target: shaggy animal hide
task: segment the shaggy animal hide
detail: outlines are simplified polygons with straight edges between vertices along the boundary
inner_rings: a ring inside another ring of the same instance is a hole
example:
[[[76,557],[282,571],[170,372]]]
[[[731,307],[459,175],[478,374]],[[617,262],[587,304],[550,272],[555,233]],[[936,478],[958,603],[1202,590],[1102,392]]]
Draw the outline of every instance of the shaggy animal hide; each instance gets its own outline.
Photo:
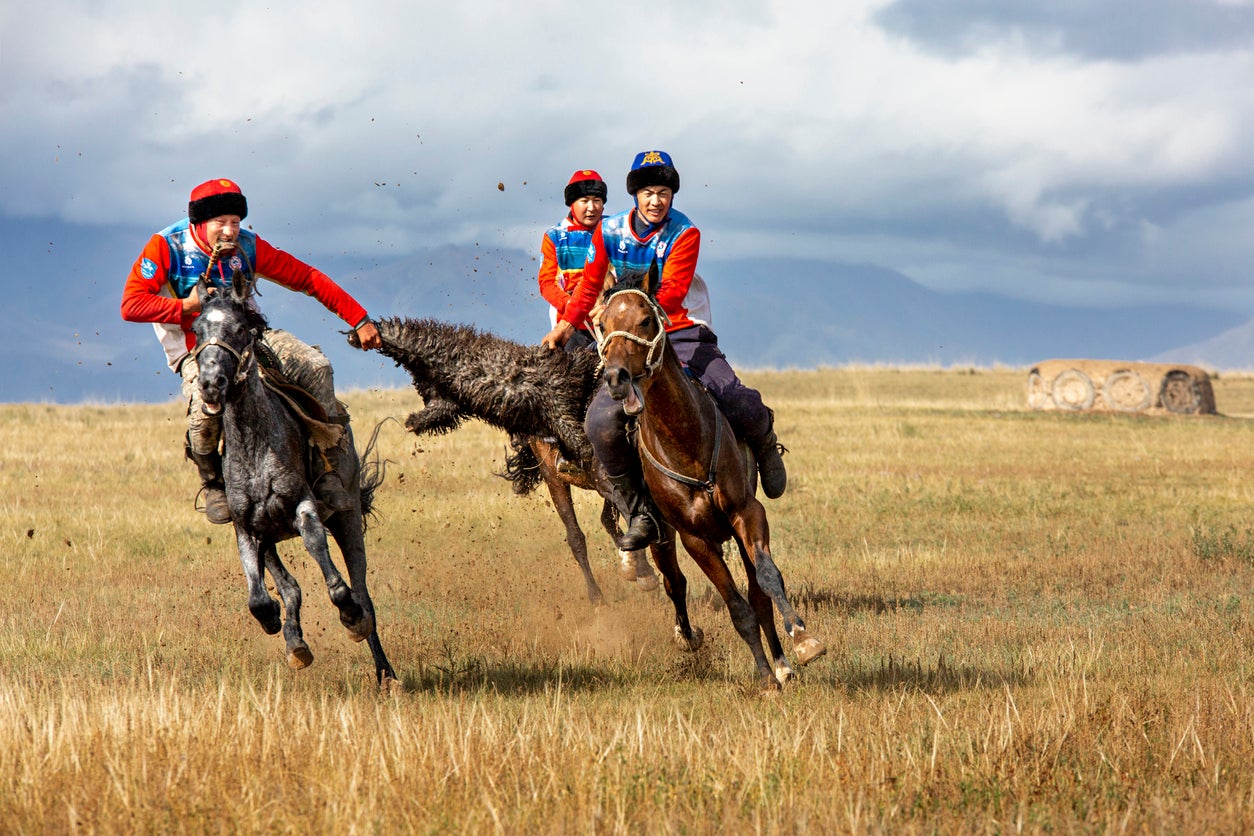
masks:
[[[518,437],[557,437],[569,459],[589,467],[595,459],[582,422],[598,381],[599,358],[593,351],[552,351],[540,346],[527,346],[466,326],[429,319],[386,318],[376,322],[383,342],[380,352],[410,373],[415,388],[424,400],[424,408],[410,415],[404,425],[416,434],[452,432],[467,418],[476,418]]]

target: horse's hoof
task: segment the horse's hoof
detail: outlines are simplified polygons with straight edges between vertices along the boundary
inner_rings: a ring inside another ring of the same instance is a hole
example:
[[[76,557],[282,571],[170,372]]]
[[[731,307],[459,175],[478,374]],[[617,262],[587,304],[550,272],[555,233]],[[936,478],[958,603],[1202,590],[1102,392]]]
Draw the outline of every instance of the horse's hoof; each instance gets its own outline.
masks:
[[[303,645],[298,647],[290,649],[287,656],[287,662],[290,669],[294,671],[303,669],[311,665],[313,661],[313,655],[308,646]]]
[[[773,675],[767,674],[763,679],[761,685],[761,692],[763,696],[772,697],[779,695],[782,691],[782,687],[779,680]]]
[[[686,638],[678,626],[676,626],[674,637],[676,642],[680,649],[686,652],[696,652],[702,646],[704,637],[703,630],[699,627],[692,628],[692,635],[691,639]]]
[[[280,606],[272,598],[266,597],[263,601],[255,605],[249,604],[249,610],[267,635],[273,635],[278,633],[282,626]]]
[[[794,640],[794,649],[799,664],[804,666],[828,652],[826,646],[819,640],[802,632],[800,640]]]
[[[774,669],[775,675],[780,683],[786,684],[793,680],[796,675],[792,668],[785,662],[776,664]]]
[[[649,592],[657,590],[660,585],[657,578],[653,573],[646,576],[637,576],[635,580],[637,587],[640,591]]]
[[[628,582],[636,580],[637,576],[637,566],[635,553],[619,550],[620,561],[618,569],[621,578]]]
[[[403,683],[394,674],[386,673],[379,678],[379,688],[381,693],[386,694],[400,694],[406,692]]]
[[[359,609],[358,617],[354,618],[346,612],[341,612],[340,619],[342,624],[347,630],[351,639],[355,642],[359,642],[369,637],[375,630],[375,618]]]

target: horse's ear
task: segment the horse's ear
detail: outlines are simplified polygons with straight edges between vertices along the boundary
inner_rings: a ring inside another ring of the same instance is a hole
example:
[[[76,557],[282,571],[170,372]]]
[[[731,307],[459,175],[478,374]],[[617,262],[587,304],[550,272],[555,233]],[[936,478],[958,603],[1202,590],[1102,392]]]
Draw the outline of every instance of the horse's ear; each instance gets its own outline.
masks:
[[[254,282],[240,270],[236,269],[233,273],[232,278],[232,285],[233,295],[241,302],[245,301],[252,293]]]
[[[210,297],[213,290],[203,275],[198,281],[194,289],[194,291],[202,304]]]
[[[641,289],[650,296],[655,296],[659,282],[659,271],[656,256],[651,264],[647,274],[643,279]]]

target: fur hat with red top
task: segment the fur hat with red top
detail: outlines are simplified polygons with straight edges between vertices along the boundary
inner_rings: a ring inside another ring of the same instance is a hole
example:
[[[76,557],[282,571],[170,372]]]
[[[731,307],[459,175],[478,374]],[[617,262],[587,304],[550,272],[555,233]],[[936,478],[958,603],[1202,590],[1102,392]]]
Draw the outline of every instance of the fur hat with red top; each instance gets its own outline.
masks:
[[[199,185],[192,190],[188,207],[188,216],[191,224],[199,224],[223,215],[238,215],[242,220],[247,214],[247,203],[238,185],[229,179],[213,179]]]
[[[678,193],[680,186],[680,177],[669,154],[663,151],[653,150],[641,152],[636,155],[626,179],[627,192],[634,196],[640,189],[650,186],[663,186],[671,189],[672,193]]]
[[[575,201],[585,197],[600,197],[603,201],[607,198],[608,192],[607,185],[595,170],[586,169],[577,171],[573,174],[564,191],[565,205],[571,206]]]

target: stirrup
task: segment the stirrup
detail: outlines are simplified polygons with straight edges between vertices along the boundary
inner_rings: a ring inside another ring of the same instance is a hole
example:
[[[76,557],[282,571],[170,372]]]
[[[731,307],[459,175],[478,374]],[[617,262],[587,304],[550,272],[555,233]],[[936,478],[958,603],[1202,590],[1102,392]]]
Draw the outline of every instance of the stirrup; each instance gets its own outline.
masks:
[[[203,485],[194,500],[194,508],[198,511],[203,512],[210,523],[217,525],[233,522],[224,489],[216,486]],[[204,496],[204,506],[200,506],[200,498]]]

